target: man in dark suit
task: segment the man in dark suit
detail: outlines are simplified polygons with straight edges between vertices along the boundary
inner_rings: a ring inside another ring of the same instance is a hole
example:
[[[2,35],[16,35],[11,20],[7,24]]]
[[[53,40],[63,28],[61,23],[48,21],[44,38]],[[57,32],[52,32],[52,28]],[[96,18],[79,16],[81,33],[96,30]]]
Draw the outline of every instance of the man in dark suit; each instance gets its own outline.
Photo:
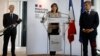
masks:
[[[11,27],[4,31],[4,41],[3,48],[3,52],[2,56],[7,56],[7,50],[9,39],[10,37],[11,39],[11,48],[12,46],[11,50],[12,56],[16,56],[15,53],[15,45],[16,33],[16,29],[17,31],[16,26],[17,24],[16,23],[18,19],[18,15],[17,15],[13,13],[14,9],[14,5],[10,5],[9,8],[10,12],[5,14],[4,13],[3,20],[3,24],[4,28],[9,27],[7,26],[13,25]]]
[[[96,56],[97,52],[96,54],[96,38],[97,32],[97,28],[99,24],[99,17],[97,12],[91,10],[91,1],[85,1],[84,4],[85,10],[86,11],[81,14],[79,23],[80,25],[80,32],[83,42],[83,56],[88,56],[88,41],[90,41],[91,49],[92,56]]]

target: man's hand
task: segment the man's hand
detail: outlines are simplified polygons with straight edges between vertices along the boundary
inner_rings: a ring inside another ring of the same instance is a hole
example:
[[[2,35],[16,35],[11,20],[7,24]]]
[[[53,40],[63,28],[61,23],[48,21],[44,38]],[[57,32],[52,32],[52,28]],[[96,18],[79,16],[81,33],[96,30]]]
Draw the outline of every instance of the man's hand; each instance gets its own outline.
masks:
[[[93,31],[95,30],[92,28],[90,29],[83,29],[83,32],[88,33],[92,32]]]
[[[17,25],[17,23],[13,24],[13,27],[16,27]]]

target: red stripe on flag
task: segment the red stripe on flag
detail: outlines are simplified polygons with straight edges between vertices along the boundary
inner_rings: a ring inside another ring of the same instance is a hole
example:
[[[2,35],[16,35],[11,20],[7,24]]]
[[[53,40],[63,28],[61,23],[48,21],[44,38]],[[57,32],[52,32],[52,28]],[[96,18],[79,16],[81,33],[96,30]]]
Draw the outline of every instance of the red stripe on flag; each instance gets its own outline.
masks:
[[[75,21],[73,20],[71,20],[70,24],[69,22],[68,34],[68,39],[70,43],[74,40],[74,34],[76,34],[76,32]]]

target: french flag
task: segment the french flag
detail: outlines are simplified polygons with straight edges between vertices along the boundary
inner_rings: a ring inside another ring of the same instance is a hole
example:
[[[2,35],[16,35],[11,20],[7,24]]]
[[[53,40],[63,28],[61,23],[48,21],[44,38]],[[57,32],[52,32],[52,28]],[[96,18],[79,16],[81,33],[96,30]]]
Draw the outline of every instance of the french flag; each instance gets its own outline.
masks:
[[[72,41],[74,41],[74,36],[76,33],[75,20],[74,11],[73,7],[72,0],[69,0],[69,18],[70,20],[68,30],[68,39],[70,44]]]

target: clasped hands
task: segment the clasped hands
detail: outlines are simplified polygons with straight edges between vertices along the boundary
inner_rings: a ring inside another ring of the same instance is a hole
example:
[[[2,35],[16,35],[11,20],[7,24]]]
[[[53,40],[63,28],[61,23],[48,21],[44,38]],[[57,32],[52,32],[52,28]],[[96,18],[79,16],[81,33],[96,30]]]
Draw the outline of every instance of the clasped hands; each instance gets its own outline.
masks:
[[[92,28],[90,29],[83,29],[82,31],[85,33],[90,33],[95,30]]]

